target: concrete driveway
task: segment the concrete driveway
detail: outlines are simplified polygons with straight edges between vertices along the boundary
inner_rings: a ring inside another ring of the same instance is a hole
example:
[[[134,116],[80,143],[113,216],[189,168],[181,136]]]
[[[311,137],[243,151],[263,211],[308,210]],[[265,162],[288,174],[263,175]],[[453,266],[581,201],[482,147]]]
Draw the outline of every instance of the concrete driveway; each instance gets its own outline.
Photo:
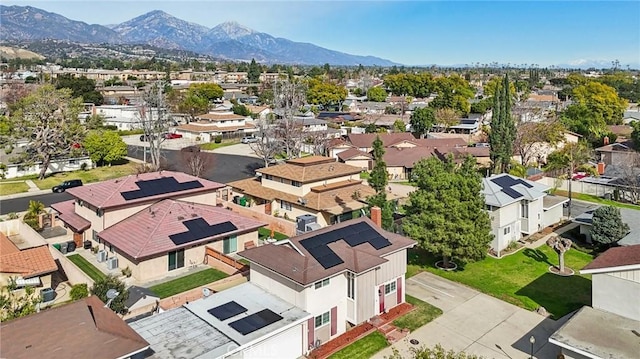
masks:
[[[534,357],[539,358],[556,358],[559,349],[548,343],[548,337],[563,324],[565,320],[555,321],[481,293],[475,290],[429,273],[421,273],[406,280],[407,293],[442,309],[444,313],[434,321],[411,333],[405,338],[375,355],[374,358],[383,358],[392,354],[392,348],[396,348],[403,355],[408,356],[410,347],[420,348],[423,344],[432,347],[439,344],[448,350],[463,351],[488,358],[502,359],[513,358],[529,358],[531,347],[529,339],[532,335],[537,339],[534,345]],[[412,339],[417,339],[420,343],[414,346],[408,342]]]

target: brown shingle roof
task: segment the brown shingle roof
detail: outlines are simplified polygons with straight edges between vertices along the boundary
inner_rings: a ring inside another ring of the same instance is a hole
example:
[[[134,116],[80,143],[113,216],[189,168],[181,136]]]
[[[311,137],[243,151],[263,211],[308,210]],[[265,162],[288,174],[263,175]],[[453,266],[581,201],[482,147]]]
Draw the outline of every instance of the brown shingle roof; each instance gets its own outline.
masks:
[[[231,113],[206,113],[208,114],[199,115],[195,117],[200,120],[212,121],[233,120],[239,120],[246,119],[246,117],[244,116],[238,115]]]
[[[467,141],[461,138],[428,138],[424,139],[418,139],[410,141],[421,147],[431,147],[435,148],[448,147],[467,147]]]
[[[73,188],[66,191],[71,195],[96,207],[105,209],[125,205],[144,203],[183,195],[201,193],[209,193],[225,186],[219,183],[192,176],[181,172],[163,171],[158,172],[144,173],[138,175],[134,175]],[[135,183],[138,181],[148,181],[160,178],[173,178],[179,183],[194,181],[200,182],[203,187],[178,191],[135,199],[127,200],[121,195],[124,192],[139,190],[139,186]]]
[[[14,245],[4,233],[0,232],[0,248],[3,252],[0,252],[0,273],[7,273],[18,274],[24,278],[28,278],[50,273],[57,271],[57,266],[47,245],[20,250]]]
[[[340,152],[337,156],[340,160],[345,161],[351,159],[355,157],[362,156],[372,159],[373,158],[371,154],[364,152],[361,151],[355,148],[350,148],[350,149]]]
[[[59,213],[58,218],[74,230],[79,233],[83,232],[91,226],[91,222],[82,217],[75,212],[75,200],[66,201],[57,203],[51,205],[51,207]]]
[[[383,134],[385,133],[355,134],[350,134],[348,137],[348,141],[353,145],[359,148],[372,148],[372,144],[375,139],[379,135],[383,143],[383,147],[387,147],[393,144],[403,141],[414,141],[417,139],[410,133],[405,132],[403,133],[391,133]]]
[[[266,225],[250,218],[238,215],[228,210],[218,207],[166,199],[157,203],[110,227],[98,234],[104,241],[111,244],[132,259],[138,260],[169,252],[187,246],[191,246],[234,234],[240,234],[250,232]],[[229,221],[238,229],[178,245],[171,240],[170,236],[189,231],[184,223],[199,218],[204,219],[207,224],[214,225]]]
[[[304,159],[299,159],[295,161],[288,161],[287,163],[259,169],[256,172],[277,177],[305,183],[313,182],[333,178],[356,174],[361,172],[360,168],[335,161],[335,159],[324,157],[320,157],[327,160],[323,162],[311,163]]]
[[[235,132],[239,130],[252,129],[256,127],[252,124],[247,123],[241,126],[221,126],[209,124],[193,123],[189,123],[191,124],[186,124],[176,127],[176,131],[195,132],[201,133],[212,132]]]
[[[302,254],[286,245],[269,244],[240,252],[239,255],[259,265],[267,268],[302,285],[307,285],[336,274],[348,270],[360,273],[386,262],[385,255],[413,246],[416,242],[410,239],[384,230],[378,227],[368,217],[361,217],[291,238],[290,241]],[[329,244],[328,248],[332,250],[342,259],[343,263],[330,268],[325,269],[304,247],[299,241],[321,234],[325,234],[357,224],[365,222],[369,227],[390,241],[391,245],[377,250],[368,243],[352,247],[342,240]],[[281,258],[287,258],[286,262]]]
[[[640,265],[640,244],[638,245],[624,246],[611,248],[600,255],[587,265],[581,271],[587,271],[610,268],[613,269],[619,267],[635,265]]]
[[[436,149],[427,147],[415,147],[411,148],[387,148],[385,154],[383,155],[383,159],[388,167],[399,167],[412,168],[419,161],[424,158],[428,158],[434,156],[439,156],[443,155]]]
[[[144,350],[150,345],[110,309],[106,308],[97,296],[92,296],[82,300],[6,322],[0,324],[0,345],[3,358],[20,359],[43,358],[58,359],[79,358],[110,359],[129,356],[134,353]]]

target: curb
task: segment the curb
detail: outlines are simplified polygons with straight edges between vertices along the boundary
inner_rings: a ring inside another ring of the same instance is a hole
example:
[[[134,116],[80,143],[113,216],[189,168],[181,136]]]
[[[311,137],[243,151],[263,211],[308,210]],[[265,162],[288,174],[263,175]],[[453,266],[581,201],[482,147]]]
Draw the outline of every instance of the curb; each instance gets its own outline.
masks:
[[[52,193],[53,192],[49,189],[50,190],[40,190],[30,191],[19,193],[8,195],[0,196],[0,201],[8,200],[18,198],[28,197],[46,194]]]

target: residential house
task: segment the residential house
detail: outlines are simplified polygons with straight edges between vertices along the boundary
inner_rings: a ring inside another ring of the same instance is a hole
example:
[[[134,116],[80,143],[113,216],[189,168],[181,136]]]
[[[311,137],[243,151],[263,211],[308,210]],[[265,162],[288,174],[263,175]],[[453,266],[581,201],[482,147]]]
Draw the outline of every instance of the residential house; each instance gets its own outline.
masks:
[[[268,288],[262,288],[249,282],[212,294],[204,290],[202,299],[195,300],[176,308],[130,323],[131,328],[148,341],[153,352],[153,358],[164,359],[180,358],[185,359],[208,358],[212,359],[233,358],[253,358],[294,359],[302,357],[308,353],[306,325],[311,315],[297,306],[278,297]]]
[[[631,246],[610,248],[582,269],[579,273],[591,275],[592,295],[592,305],[583,307],[575,314],[549,338],[549,342],[559,347],[564,358],[571,359],[584,359],[633,358],[638,357],[638,331],[640,327],[640,306],[637,301],[640,296],[640,244]]]
[[[620,208],[621,218],[623,222],[629,225],[629,232],[616,243],[619,245],[626,246],[640,244],[640,211],[634,209]],[[580,234],[584,235],[587,242],[591,243],[591,232],[594,209],[582,213],[574,218],[572,222],[579,224]]]
[[[272,112],[272,110],[267,106],[246,105],[247,109],[253,114],[255,114],[256,118],[260,120],[264,120],[268,119],[268,118]]]
[[[310,348],[324,343],[343,333],[350,327],[364,322],[395,307],[405,301],[405,278],[407,258],[407,249],[416,245],[414,240],[380,229],[381,211],[378,207],[372,209],[372,220],[364,217],[344,222],[285,240],[240,252],[239,255],[250,261],[250,273],[251,283],[262,288],[311,314],[307,324],[307,341]]]
[[[141,128],[141,108],[137,106],[121,105],[103,105],[101,106],[94,106],[91,110],[92,114],[99,115],[103,118],[103,125],[116,126],[118,130],[132,130]],[[158,112],[159,111],[155,110],[152,113],[153,118],[157,120]]]
[[[629,110],[624,112],[622,120],[623,124],[627,124],[627,125],[634,121],[640,121],[640,110]]]
[[[319,156],[311,156],[286,161],[285,163],[256,170],[257,177],[228,183],[237,196],[244,196],[251,209],[271,215],[280,216],[290,219],[294,219],[302,215],[311,215],[317,217],[317,223],[321,226],[326,226],[360,216],[361,212],[366,206],[366,198],[376,193],[370,186],[363,184],[359,177],[362,169],[357,167],[338,162],[334,158]]]
[[[354,147],[363,152],[370,153],[373,149],[373,143],[378,136],[379,136],[385,148],[394,145],[398,147],[414,147],[417,145],[413,144],[416,139],[411,133],[405,132],[400,133],[378,133],[356,134],[349,134],[346,141]]]
[[[0,326],[0,351],[3,358],[12,359],[50,358],[55,359],[80,358],[111,359],[116,358],[130,358],[134,359],[147,357],[148,342],[127,325],[121,318],[104,304],[98,297],[94,295],[77,301],[19,318],[4,322]]]
[[[158,310],[160,297],[152,291],[150,289],[133,285],[127,288],[128,296],[124,304],[127,309],[127,313],[122,319],[133,318],[140,316],[145,316]]]
[[[483,179],[483,188],[482,192],[485,197],[486,209],[490,214],[492,233],[494,237],[490,247],[498,254],[512,242],[519,240],[524,236],[532,234],[561,221],[563,215],[562,206],[568,199],[547,194],[551,187],[538,183],[503,173]]]
[[[27,286],[48,288],[51,287],[51,279],[52,273],[56,272],[58,268],[47,245],[45,244],[33,247],[20,249],[13,243],[6,234],[0,231],[0,285],[4,286],[13,280],[18,288]]]
[[[136,87],[130,86],[108,86],[99,88],[98,87],[98,91],[103,95],[104,99],[104,103],[109,104],[117,104],[127,102],[134,100],[139,103],[142,98],[142,94]]]
[[[613,165],[616,166],[629,166],[640,167],[640,155],[634,148],[632,141],[628,140],[629,141],[611,143],[595,149],[596,153],[600,156],[600,161],[604,163],[607,166]]]
[[[258,229],[266,224],[234,213],[223,208],[219,207],[169,199],[164,199],[149,206],[121,221],[110,226],[97,234],[97,240],[107,252],[109,258],[115,257],[119,268],[130,268],[133,276],[140,283],[168,275],[171,271],[190,266],[195,266],[202,263],[210,251],[226,254],[231,254],[258,245]]]
[[[337,153],[336,155],[339,161],[352,166],[361,168],[362,171],[367,171],[372,169],[373,165],[373,156],[369,153],[364,152],[352,147]]]
[[[230,111],[220,111],[218,112],[212,112],[197,116],[195,120],[188,123],[179,125],[175,128],[175,132],[182,135],[186,138],[208,142],[213,142],[217,136],[230,137],[240,137],[251,134],[257,131],[252,118],[234,114]]]

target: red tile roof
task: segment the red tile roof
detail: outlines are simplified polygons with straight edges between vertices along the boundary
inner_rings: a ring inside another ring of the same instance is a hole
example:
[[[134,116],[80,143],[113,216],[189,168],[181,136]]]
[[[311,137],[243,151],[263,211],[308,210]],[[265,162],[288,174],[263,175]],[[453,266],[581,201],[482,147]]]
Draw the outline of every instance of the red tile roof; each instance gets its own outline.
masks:
[[[156,201],[181,195],[212,192],[225,186],[219,183],[192,176],[181,172],[165,171],[144,173],[101,182],[73,188],[66,191],[71,195],[96,207],[105,209],[125,205]],[[180,183],[192,181],[198,181],[203,185],[202,187],[163,194],[136,199],[126,201],[122,194],[123,192],[134,191],[139,189],[136,181],[145,181],[171,177],[175,178]]]
[[[20,250],[14,245],[4,233],[0,232],[0,248],[3,252],[0,252],[0,273],[8,273],[20,275],[24,278],[34,277],[54,272],[57,270],[57,266],[47,245]]]
[[[377,226],[368,217],[363,217],[347,221],[288,239],[291,244],[269,244],[243,251],[238,254],[254,263],[267,268],[302,285],[307,285],[336,274],[347,270],[357,273],[363,272],[386,262],[385,255],[411,247],[415,244],[413,240],[384,230]],[[371,228],[390,241],[391,245],[377,250],[367,242],[351,248],[345,241],[339,241],[326,245],[342,259],[343,263],[330,268],[326,269],[304,248],[300,241],[317,235],[331,232],[363,222],[367,223]],[[292,248],[292,244],[296,249]],[[301,251],[302,255],[297,250]]]
[[[637,245],[625,246],[611,248],[606,251],[597,257],[580,271],[590,271],[610,268],[612,269],[625,266],[640,265],[640,244]]]
[[[102,231],[98,235],[106,242],[114,246],[122,253],[135,260],[141,260],[181,248],[203,243],[216,239],[220,239],[231,234],[240,234],[250,232],[266,225],[266,224],[234,213],[223,208],[199,204],[195,204],[168,199],[154,204],[126,219]],[[210,225],[222,223],[229,221],[236,226],[237,230],[223,233],[212,237],[208,237],[180,245],[175,245],[169,236],[189,231],[184,222],[202,217]]]
[[[77,233],[81,233],[91,227],[91,222],[79,215],[75,211],[75,200],[71,200],[67,201],[61,202],[50,205],[51,207],[59,213],[58,218],[71,228]]]
[[[57,359],[80,358],[109,359],[127,357],[134,353],[144,350],[150,345],[110,309],[106,308],[97,296],[92,296],[82,300],[2,323],[0,327],[0,347],[3,358],[19,359],[44,358]]]

